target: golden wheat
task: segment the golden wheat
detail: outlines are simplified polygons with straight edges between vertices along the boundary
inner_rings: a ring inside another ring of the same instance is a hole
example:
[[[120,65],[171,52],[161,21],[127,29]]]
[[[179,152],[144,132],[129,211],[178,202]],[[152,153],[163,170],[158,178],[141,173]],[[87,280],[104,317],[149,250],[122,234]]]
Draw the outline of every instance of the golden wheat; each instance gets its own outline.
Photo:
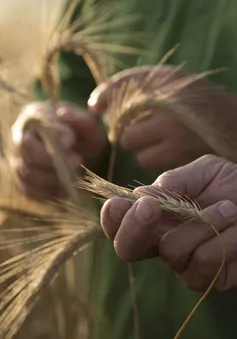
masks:
[[[122,17],[116,18],[116,13],[121,4],[115,3],[104,5],[98,4],[94,1],[86,1],[82,6],[79,17],[72,22],[72,17],[77,7],[82,2],[79,0],[74,0],[69,7],[55,31],[44,53],[41,66],[40,77],[47,94],[53,100],[58,100],[60,89],[60,83],[57,64],[59,54],[62,52],[73,52],[83,57],[89,68],[96,82],[99,83],[106,81],[108,72],[108,62],[112,63],[116,65],[119,61],[115,54],[141,54],[143,50],[125,44],[121,47],[120,41],[126,42],[126,34],[113,33],[114,30],[133,23],[138,20],[137,16],[128,14]],[[133,40],[138,41],[144,35],[140,32],[133,32]]]
[[[217,88],[213,86],[203,86],[204,88],[199,86],[195,89],[190,86],[210,75],[213,75],[221,70],[209,71],[195,75],[186,75],[182,74],[182,65],[175,67],[166,76],[160,77],[159,72],[160,68],[166,60],[164,57],[156,67],[149,67],[137,68],[137,72],[145,73],[143,79],[137,79],[132,77],[124,80],[118,88],[112,91],[110,104],[107,112],[106,121],[108,125],[108,136],[111,143],[116,143],[120,137],[125,127],[135,123],[149,116],[155,111],[166,111],[185,124],[191,129],[195,129],[193,122],[189,117],[189,113],[193,104],[199,100],[203,104],[203,95],[214,93],[216,95],[221,92],[221,88]],[[116,78],[119,83],[119,75]],[[178,75],[177,80],[175,75]],[[167,57],[171,55],[169,53]],[[204,134],[200,131],[202,135]]]
[[[24,227],[0,229],[0,233],[6,237],[7,234],[11,236],[10,238],[14,245],[24,245],[23,252],[6,260],[0,264],[0,286],[4,283],[8,283],[8,287],[0,294],[0,313],[1,327],[0,334],[6,339],[11,338],[20,328],[35,304],[41,291],[53,278],[60,268],[65,262],[79,251],[103,236],[103,234],[96,220],[92,221],[91,211],[82,210],[82,214],[77,207],[76,219],[72,220],[72,215],[68,213],[67,220],[71,219],[72,223],[63,224],[64,219],[60,220],[60,214],[56,215],[57,223],[52,219],[52,215],[45,215],[45,219],[39,216],[32,220],[28,220],[29,226],[25,225]],[[3,240],[0,250],[8,248],[10,242]],[[25,215],[21,222],[26,223]],[[12,239],[12,235],[15,235],[16,239]],[[26,249],[26,244],[29,249]]]
[[[109,199],[115,196],[121,197],[132,203],[133,203],[145,195],[150,195],[156,198],[162,210],[168,213],[172,216],[181,221],[192,220],[198,220],[203,223],[207,224],[218,237],[220,240],[222,255],[222,261],[220,267],[205,293],[203,295],[195,306],[182,325],[173,339],[179,339],[189,322],[195,314],[199,307],[209,294],[214,286],[224,267],[226,262],[226,249],[225,244],[221,236],[214,226],[209,221],[198,204],[188,198],[184,198],[172,192],[165,192],[152,188],[147,189],[143,186],[142,190],[136,191],[119,186],[109,182],[101,178],[83,166],[86,172],[85,177],[78,180],[78,187],[96,194],[102,197],[102,202],[105,199]],[[131,271],[130,278],[133,278],[133,271]],[[128,266],[129,270],[132,266]],[[135,311],[137,312],[136,306]]]
[[[193,201],[189,199],[185,199],[171,192],[164,192],[156,190],[155,188],[147,190],[145,188],[141,191],[134,191],[130,189],[118,186],[106,180],[101,178],[87,168],[83,166],[87,174],[82,178],[78,179],[77,183],[77,187],[84,190],[89,191],[96,194],[101,196],[103,202],[105,199],[109,199],[115,196],[122,197],[128,201],[133,203],[145,195],[149,195],[154,196],[162,209],[164,211],[172,215],[181,221],[188,220],[192,219],[199,220],[206,223],[208,222],[201,208]]]
[[[91,219],[91,212],[89,218],[89,228],[85,210],[81,213],[77,208],[77,219],[70,223],[71,227],[67,228],[54,225],[63,221],[67,222],[72,218],[67,214],[57,214],[40,219],[37,215],[27,215],[27,211],[17,211],[24,219],[30,217],[34,226],[9,230],[2,230],[2,234],[27,233],[11,241],[6,239],[0,242],[0,249],[8,249],[17,245],[33,245],[41,244],[0,264],[1,282],[5,282],[12,278],[17,278],[0,296],[0,308],[3,312],[0,316],[2,336],[7,339],[12,337],[18,330],[31,310],[43,286],[48,284],[57,271],[74,252],[102,236],[102,232]],[[44,53],[41,68],[40,76],[45,90],[51,100],[58,101],[60,93],[60,84],[57,65],[58,53],[73,51],[82,56],[88,65],[97,83],[105,81],[107,76],[106,65],[106,58],[115,63],[114,53],[136,53],[140,50],[128,46],[122,47],[112,42],[114,40],[125,39],[124,35],[112,34],[106,36],[101,33],[134,20],[132,16],[107,23],[107,19],[111,16],[112,8],[107,7],[102,9],[91,2],[93,10],[89,16],[82,16],[72,24],[70,22],[72,14],[79,2],[75,1],[69,9],[56,29]],[[157,72],[166,59],[164,58],[159,65],[150,72],[143,84],[132,80],[113,95],[114,115],[110,116],[109,131],[109,138],[112,143],[116,142],[121,134],[125,125],[135,122],[149,115],[152,108],[167,107],[178,111],[186,109],[177,99],[176,94],[194,82],[207,75],[187,76],[167,84],[168,79],[160,79],[155,76]],[[66,165],[65,158],[58,145],[48,123],[37,117],[32,117],[24,127],[39,131],[46,144],[48,150],[53,157],[58,174],[74,203],[78,204],[78,194],[72,185],[72,176]],[[148,193],[156,197],[162,209],[180,220],[195,219],[208,223],[202,211],[197,204],[168,192]],[[87,190],[107,198],[117,195],[134,202],[148,192],[137,192],[114,185],[96,176],[86,169],[87,175],[85,180],[79,180],[79,188]],[[223,261],[219,271],[205,295],[209,292],[223,267],[226,258],[223,253]],[[0,86],[10,92],[17,89],[0,82]],[[4,211],[12,212],[11,208],[3,207]],[[44,224],[44,231],[37,226]],[[174,72],[178,72],[181,67],[177,67]],[[189,94],[185,99],[193,97]],[[149,86],[150,93],[146,92]],[[26,236],[28,231],[31,236]],[[218,232],[213,229],[219,237]],[[95,12],[97,17],[93,17]],[[111,53],[111,58],[107,55]]]

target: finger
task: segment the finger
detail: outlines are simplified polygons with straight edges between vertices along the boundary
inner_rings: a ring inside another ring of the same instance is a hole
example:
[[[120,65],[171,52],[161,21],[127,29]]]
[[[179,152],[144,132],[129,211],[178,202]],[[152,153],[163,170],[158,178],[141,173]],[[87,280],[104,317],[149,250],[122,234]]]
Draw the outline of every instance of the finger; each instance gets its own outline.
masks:
[[[106,109],[107,106],[109,101],[109,95],[111,95],[112,88],[111,90],[110,86],[111,82],[109,80],[107,83],[103,83],[96,87],[96,89],[92,92],[90,96],[87,104],[89,109],[92,113],[98,114]]]
[[[225,267],[225,275],[224,273],[217,282],[215,286],[215,289],[218,291],[226,291],[237,287],[237,273],[236,275],[237,269],[237,258],[235,257],[236,258],[232,261],[227,263],[227,264]],[[235,231],[235,235],[234,236],[236,240],[236,229]],[[233,240],[232,234],[231,236],[232,237],[231,239]],[[236,249],[236,245],[235,243],[235,247]]]
[[[20,185],[19,188],[22,193],[26,196],[32,199],[39,201],[43,201],[52,200],[59,197],[59,193],[57,192],[62,192],[57,188],[52,188],[54,187],[48,188],[47,189],[47,190],[39,188],[32,187],[32,186],[25,183],[22,184],[20,181]]]
[[[217,237],[213,229],[210,225],[202,223],[201,221],[196,220],[194,221],[189,221],[182,224],[171,231],[164,235],[160,242],[160,248],[159,246],[160,255],[170,267],[174,271],[179,274],[183,272],[186,268],[192,255],[196,250],[200,246],[212,237]],[[211,225],[213,225],[219,233],[228,228],[232,224],[237,221],[237,209],[236,205],[229,201],[223,201],[216,204],[205,209],[204,213]]]
[[[134,80],[141,81],[147,74],[151,67],[147,66],[141,67],[136,67],[122,71],[113,76],[107,83],[100,84],[96,89],[92,92],[88,101],[88,107],[92,112],[97,114],[106,110],[110,102],[112,96],[112,92],[120,87],[122,84],[127,82],[132,79]]]
[[[53,165],[51,157],[47,152],[43,143],[38,137],[35,133],[33,133],[30,131],[26,131],[23,136],[23,138],[20,146],[19,149],[20,154],[23,160],[27,165],[41,169],[45,169],[49,170],[53,168]]]
[[[54,166],[48,169],[41,169],[43,168],[29,166],[26,162],[15,162],[17,163],[12,162],[18,175],[20,180],[24,183],[26,183],[31,186],[37,188],[45,189],[48,187],[52,187],[52,188],[60,186],[58,175],[57,177],[57,172]],[[68,154],[68,165],[72,172],[73,173],[79,175],[82,173],[82,169],[81,164],[82,166],[83,161],[80,155],[74,153]]]
[[[22,163],[17,172],[19,178],[21,182],[36,189],[47,190],[48,188],[51,189],[57,188],[59,185],[59,181],[56,174],[56,171],[53,170],[51,171],[44,170],[36,168],[29,168],[29,167],[26,163]]]
[[[142,150],[159,142],[165,139],[169,139],[169,130],[172,129],[172,125],[174,124],[174,120],[170,117],[165,116],[162,114],[156,112],[149,117],[141,121],[126,128],[125,129],[121,138],[120,142],[123,148],[135,151]]]
[[[144,168],[151,171],[157,169],[157,168],[165,170],[168,168],[173,167],[173,166],[177,160],[176,155],[175,146],[170,143],[170,141],[165,140],[161,142],[156,144],[137,152],[136,157],[139,164]]]
[[[180,277],[185,283],[193,289],[202,291],[208,287],[220,268],[223,258],[223,254],[219,237],[213,237],[203,244],[199,246],[193,254],[186,269]],[[223,291],[231,288],[236,287],[237,279],[236,271],[232,272],[236,265],[235,263],[237,258],[236,242],[237,230],[236,223],[234,225],[224,230],[221,234],[222,241],[225,245],[226,257],[226,261],[225,266],[217,280],[214,286],[216,290]]]
[[[123,220],[114,240],[114,246],[117,253],[121,258],[127,261],[132,261],[130,262],[141,260],[144,256],[149,250],[151,246],[154,242],[154,231],[161,216],[161,209],[156,199],[152,197],[143,197],[138,200],[128,211]]]
[[[114,197],[106,202],[103,206],[101,210],[101,225],[104,232],[109,238],[114,239],[115,236],[125,215],[127,212],[131,207],[131,203],[119,197]]]
[[[169,191],[174,192],[182,196],[186,195],[192,198],[196,198],[215,178],[222,170],[226,163],[224,159],[217,157],[213,155],[206,155],[189,164],[166,172],[157,178],[157,179],[152,186],[157,187],[157,189],[165,190]]]
[[[26,131],[23,136],[22,142],[19,147],[19,152],[26,163],[31,166],[40,168],[44,169],[48,169],[52,168],[52,157],[47,152],[43,142],[36,134],[31,131]],[[64,151],[68,151],[71,147],[74,141],[74,134],[66,128],[58,125],[55,131],[61,145]]]
[[[76,107],[71,106],[69,107],[59,107],[57,113],[59,117],[59,121],[65,123],[72,129],[76,136],[76,140],[75,144],[79,147],[80,152],[83,152],[84,156],[91,153],[96,156],[100,153],[103,147],[103,141],[104,137],[100,128],[97,120],[89,115],[88,113],[81,111]]]
[[[26,129],[27,123],[32,118],[40,116],[41,118],[45,118],[51,125],[55,130],[61,134],[62,132],[66,133],[70,133],[69,129],[58,123],[58,119],[56,114],[54,105],[48,102],[42,102],[30,104],[23,108],[19,116],[11,128],[13,141],[16,147],[20,145],[23,137],[23,135]],[[66,144],[65,146],[66,148],[68,143],[67,139],[65,140]],[[62,140],[63,145],[64,147],[64,140]],[[71,134],[68,136],[72,138]]]

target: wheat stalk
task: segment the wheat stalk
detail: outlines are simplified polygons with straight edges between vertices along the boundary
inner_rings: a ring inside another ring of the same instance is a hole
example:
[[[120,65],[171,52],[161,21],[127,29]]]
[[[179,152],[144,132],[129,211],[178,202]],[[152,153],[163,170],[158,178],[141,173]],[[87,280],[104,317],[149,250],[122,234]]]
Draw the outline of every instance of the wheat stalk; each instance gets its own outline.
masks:
[[[1,89],[8,92],[8,93],[15,94],[19,96],[24,99],[26,99],[26,93],[21,90],[21,88],[19,88],[14,85],[3,79],[0,79],[0,89]]]
[[[214,226],[209,221],[198,204],[190,199],[181,197],[175,193],[167,191],[167,192],[160,191],[154,188],[152,190],[144,188],[142,190],[136,191],[113,184],[101,178],[83,166],[86,173],[85,177],[78,180],[78,188],[94,193],[102,198],[101,200],[109,199],[115,196],[121,197],[132,203],[133,203],[142,197],[148,195],[155,197],[161,208],[165,212],[176,218],[178,220],[182,222],[188,220],[196,220],[206,224],[213,230],[220,240],[222,255],[222,261],[219,269],[208,288],[187,318],[177,333],[174,339],[179,339],[184,330],[202,303],[210,293],[214,285],[221,273],[226,263],[226,249],[225,244],[221,236]]]
[[[172,215],[179,220],[182,221],[193,219],[203,222],[207,223],[207,219],[198,204],[193,201],[181,197],[174,193],[170,192],[161,192],[153,189],[154,192],[147,192],[145,188],[141,191],[135,191],[131,189],[122,187],[107,181],[107,180],[101,178],[91,171],[84,166],[82,166],[86,172],[86,175],[82,178],[78,179],[77,183],[77,187],[80,189],[92,192],[102,197],[101,200],[104,201],[111,198],[115,196],[121,197],[132,203],[136,202],[137,200],[146,195],[151,195],[155,197],[160,205],[161,209],[166,212]]]
[[[205,86],[205,88],[197,88],[194,94],[190,90],[190,86],[202,79],[221,71],[223,69],[214,70],[192,75],[184,75],[180,76],[175,80],[171,79],[182,70],[183,65],[176,66],[166,77],[159,77],[159,71],[161,67],[170,55],[170,51],[167,57],[163,58],[159,64],[153,68],[144,67],[141,71],[148,72],[144,79],[140,80],[133,78],[123,81],[119,88],[112,91],[110,105],[107,113],[106,120],[108,127],[108,136],[111,143],[116,143],[120,137],[125,127],[135,123],[149,116],[155,111],[167,109],[178,119],[192,129],[196,128],[195,124],[192,125],[193,120],[190,122],[189,114],[193,103],[199,100],[203,103],[202,94],[213,93],[217,94],[222,90],[212,86]]]
[[[8,282],[8,286],[0,295],[0,315],[1,327],[0,334],[6,339],[10,339],[20,328],[35,304],[43,288],[51,281],[62,265],[77,252],[83,249],[89,244],[104,236],[102,230],[98,227],[98,223],[97,219],[92,217],[91,210],[81,209],[69,202],[65,203],[53,203],[54,213],[46,214],[44,216],[30,213],[28,217],[29,226],[20,227],[14,228],[8,227],[0,229],[0,234],[5,238],[8,234],[15,247],[23,244],[23,252],[0,263],[0,285]],[[18,210],[18,215],[24,223],[27,221],[26,217],[27,211]],[[1,242],[0,247],[0,251],[9,247],[10,243],[7,239]],[[0,210],[6,211],[5,207],[0,206]],[[30,246],[29,250],[24,249],[26,245]],[[64,212],[60,211],[63,207]]]
[[[59,53],[63,51],[73,51],[84,57],[97,83],[106,80],[106,74],[104,60],[101,56],[101,51],[116,53],[120,51],[124,53],[137,53],[137,49],[129,48],[123,48],[110,42],[113,38],[118,40],[119,36],[111,35],[109,39],[104,42],[102,38],[95,33],[115,27],[126,22],[119,20],[109,24],[104,24],[99,18],[96,26],[94,20],[92,26],[88,25],[88,21],[82,22],[81,18],[71,26],[70,21],[71,15],[75,8],[77,1],[70,8],[57,29],[50,42],[43,58],[41,71],[41,78],[45,90],[52,101],[56,102],[59,98],[60,86],[57,67],[56,64]],[[3,324],[3,329],[10,338],[21,325],[31,308],[43,285],[48,283],[51,278],[68,257],[72,256],[74,250],[90,241],[87,237],[85,241],[78,238],[73,231],[60,236],[60,230],[54,231],[54,236],[51,242],[51,228],[46,226],[45,231],[36,236],[26,237],[15,241],[15,244],[32,244],[43,241],[48,241],[45,247],[37,249],[36,254],[31,261],[38,270],[34,270],[34,267],[27,271],[30,281],[34,281],[33,287],[29,282],[24,279],[18,280],[11,287],[12,289],[7,291],[8,295],[8,300],[4,299],[5,303],[9,300],[10,305],[7,312],[0,318]],[[196,218],[200,211],[189,202],[165,193],[157,199],[162,206],[163,210],[166,210],[182,220],[188,218]],[[125,123],[130,122],[134,122],[148,115],[149,111],[138,116],[137,111],[145,109],[140,102],[135,109],[128,109],[126,105],[120,107],[118,116],[121,116],[113,126],[119,130],[109,139],[113,142],[118,139]],[[35,117],[29,123],[26,127],[35,129],[42,134],[48,148],[53,156],[56,148],[53,136],[48,125],[44,125],[41,120]],[[32,251],[24,253],[23,263],[19,264],[19,258],[13,258],[12,263],[5,263],[2,267],[2,273],[4,279],[26,271],[25,262],[27,256],[32,255]],[[71,178],[68,169],[63,166],[64,160],[64,156],[59,152],[59,158],[54,158],[59,177],[64,173],[69,174],[66,186],[70,191],[72,197]],[[120,188],[121,196],[125,195],[127,199],[134,199],[134,192]],[[166,91],[171,97],[174,93],[174,88],[183,88],[176,83],[173,89],[166,86]],[[110,10],[106,10],[101,17],[105,21],[111,14]],[[118,189],[118,187],[112,187],[109,194],[113,194],[117,195]],[[134,89],[138,85],[129,83],[130,93],[134,93]],[[9,247],[10,243],[6,241],[2,243],[2,248]],[[164,92],[156,101],[163,102]],[[128,107],[132,106],[129,102],[129,96],[127,95],[126,100]],[[76,31],[84,25],[88,26],[83,30]],[[26,291],[25,287],[29,285],[32,291]],[[12,294],[13,299],[9,299],[9,294],[10,290]],[[125,97],[124,93],[120,92],[119,97]],[[152,73],[149,75],[149,82],[153,77]],[[62,246],[63,248],[62,253],[58,248]],[[136,90],[136,92],[138,96],[142,93]],[[187,86],[187,80],[182,83]],[[90,236],[95,236],[94,230]],[[189,214],[185,209],[190,208]],[[135,18],[128,17],[128,21]],[[102,233],[98,229],[99,237]],[[49,264],[45,264],[46,257]],[[150,110],[150,104],[148,101],[148,107]],[[128,110],[132,111],[128,114]],[[31,232],[35,228],[31,228]],[[100,185],[101,192],[103,191]]]
[[[41,74],[41,78],[45,91],[53,101],[57,101],[60,90],[60,86],[58,72],[56,65],[59,53],[65,51],[72,51],[83,57],[91,71],[94,79],[98,84],[105,81],[107,77],[106,60],[110,59],[114,64],[118,63],[116,57],[114,57],[114,53],[136,54],[141,53],[141,50],[130,46],[121,46],[118,42],[122,39],[126,42],[126,35],[123,34],[113,33],[113,29],[117,29],[121,27],[137,20],[133,15],[127,15],[122,18],[110,20],[110,16],[116,14],[117,9],[121,4],[114,4],[104,7],[96,6],[93,0],[89,13],[97,13],[95,18],[93,14],[86,18],[82,15],[71,25],[70,19],[79,1],[74,1],[68,10],[61,22],[53,37],[45,54],[42,65]],[[134,33],[133,34],[133,42],[137,39]],[[90,3],[85,1],[85,6]],[[109,35],[103,34],[109,31]],[[141,33],[137,35],[141,38]]]
[[[74,188],[73,182],[74,176],[68,164],[67,157],[60,144],[60,140],[56,137],[50,122],[45,115],[38,115],[34,114],[34,116],[25,123],[23,132],[24,134],[24,130],[32,130],[38,133],[42,139],[45,145],[48,152],[51,156],[61,184],[64,188],[67,193],[67,195],[73,203],[74,202],[77,206],[79,203],[79,198],[78,191]]]
[[[92,9],[95,16],[90,15],[87,18],[82,15],[73,23],[71,23],[71,17],[80,1],[74,1],[65,14],[55,31],[44,53],[42,58],[40,78],[44,89],[50,99],[55,103],[59,100],[60,92],[60,85],[57,62],[60,53],[73,51],[83,57],[88,65],[97,83],[105,81],[106,77],[105,52],[111,54],[110,61],[116,63],[116,59],[112,54],[119,53],[138,53],[140,50],[127,46],[121,47],[113,42],[115,38],[118,42],[119,39],[127,40],[124,35],[116,35],[111,33],[107,36],[103,33],[114,28],[122,27],[122,25],[134,22],[134,16],[127,15],[126,17],[117,19],[110,22],[106,22],[112,14],[116,12],[117,5],[102,7],[93,4]],[[50,122],[44,117],[39,114],[31,117],[27,120],[22,128],[22,133],[26,130],[34,130],[41,136],[46,145],[47,149],[52,156],[60,180],[67,192],[72,202],[78,205],[79,201],[78,193],[72,184],[73,180],[72,174],[67,165],[66,157],[56,139],[50,126]],[[18,316],[18,325],[13,326],[13,332],[15,327],[18,328],[22,322],[20,317],[25,318],[24,313],[28,313],[30,310],[22,310],[22,302],[18,298],[11,302],[8,311],[8,320],[2,328],[9,328],[12,316],[15,323]],[[24,245],[29,242],[32,244],[41,241],[46,241],[50,242],[50,234],[42,232],[42,234],[32,237],[30,241],[27,236],[13,242],[16,244]],[[11,275],[14,271],[20,273],[22,269],[17,261],[12,268],[5,273],[4,277]],[[3,241],[3,248],[9,248],[10,244],[6,241]],[[55,245],[55,251],[61,243],[60,238]],[[21,317],[19,312],[14,316],[14,311],[17,307],[21,312]],[[25,288],[20,295],[24,299]],[[41,251],[37,260],[41,260]],[[29,294],[34,298],[34,291]],[[49,268],[51,267],[52,261],[50,261]],[[74,234],[71,241],[76,237]],[[10,331],[9,337],[13,334]],[[23,280],[22,281],[23,286],[25,286]]]
[[[30,275],[31,280],[29,283],[24,275],[23,282],[26,283],[21,291],[20,298],[23,292],[23,300],[19,298],[19,294],[18,286],[16,293],[18,294],[18,298],[9,300],[11,303],[9,312],[1,317],[1,329],[4,333],[5,338],[11,338],[14,333],[18,330],[34,305],[35,301],[44,285],[48,284],[60,267],[64,264],[66,260],[70,258],[76,250],[78,251],[82,247],[83,249],[85,245],[96,240],[98,236],[94,231],[84,235],[79,234],[78,237],[74,236],[66,242],[61,241],[55,244],[56,246],[54,255],[50,254],[45,258],[42,257],[42,253],[39,253],[40,261],[33,261],[32,265],[37,265],[37,270],[32,270],[26,274]],[[13,315],[13,319],[9,318],[10,314],[12,317],[12,311],[18,304],[18,313]],[[63,248],[61,251],[57,250],[59,246]],[[21,280],[18,279],[18,284],[21,284]],[[26,290],[30,287],[30,292]],[[33,286],[26,286],[29,285],[33,284]],[[8,336],[5,334],[9,332]],[[2,321],[6,318],[5,322]]]
[[[108,138],[112,145],[107,178],[112,183],[115,165],[116,161],[117,145],[118,140],[123,128],[126,118],[123,123],[123,119],[118,119],[119,113],[118,115],[117,109],[122,103],[127,101],[130,97],[131,91],[133,95],[137,90],[136,81],[130,80],[128,84],[122,87],[121,91],[112,94],[113,97],[112,104],[110,107],[110,112],[113,112],[111,120],[111,114],[106,114],[106,118],[109,122],[109,129]],[[128,270],[129,281],[132,300],[134,319],[134,336],[136,339],[140,339],[141,335],[140,332],[140,328],[139,313],[138,309],[136,292],[135,281],[135,277],[132,264],[128,262],[127,266]],[[176,46],[166,54],[159,63],[159,67],[161,67],[169,57],[173,54],[177,47]],[[145,87],[152,78],[153,74],[152,71],[144,83],[143,90]],[[150,114],[150,111],[141,113],[140,111],[140,116],[138,120]],[[133,122],[130,116],[129,123]],[[113,136],[113,131],[117,132]]]
[[[44,89],[48,96],[55,104],[59,100],[60,86],[57,64],[59,53],[72,51],[83,57],[88,65],[97,83],[105,81],[106,77],[106,60],[110,54],[109,61],[117,64],[117,59],[113,55],[117,53],[139,53],[141,50],[128,46],[120,46],[112,41],[126,40],[126,36],[117,34],[102,35],[107,31],[134,22],[136,18],[130,15],[122,18],[116,19],[111,22],[106,22],[116,10],[119,4],[103,7],[94,5],[91,7],[97,18],[93,16],[85,17],[81,16],[73,23],[69,22],[73,13],[80,1],[74,1],[59,24],[50,41],[42,58],[40,78],[43,84]],[[24,261],[22,265],[19,257],[10,259],[12,264],[4,262],[2,270],[2,280],[7,279],[25,272],[25,260],[31,255],[31,263],[38,269],[32,268],[26,272],[35,285],[31,291],[26,291],[26,287],[31,284],[23,276],[12,284],[10,289],[5,291],[2,307],[8,307],[1,317],[1,330],[5,338],[11,338],[21,325],[31,309],[31,300],[35,301],[43,284],[48,282],[52,274],[63,264],[67,257],[71,256],[71,246],[80,247],[79,239],[75,233],[61,237],[59,231],[53,233],[56,239],[51,239],[51,230],[44,224],[45,230],[34,236],[23,236],[10,242],[6,240],[2,241],[0,248],[4,249],[19,245],[24,246],[28,244],[34,245],[39,242],[46,241],[46,247],[37,248],[35,255],[27,250],[20,259]],[[22,133],[29,128],[39,133],[46,145],[47,149],[52,156],[60,180],[73,202],[78,205],[78,194],[72,183],[72,176],[64,155],[50,127],[50,122],[45,118],[39,115],[30,117],[23,127]],[[27,211],[16,210],[7,205],[1,209],[24,219],[27,215]],[[0,82],[1,87],[11,93],[15,92],[25,98],[21,91],[5,82]],[[64,246],[69,249],[64,251],[67,255],[62,257],[58,246]],[[18,228],[14,231],[26,233],[27,229]],[[36,228],[30,227],[28,232],[34,232]],[[54,259],[59,264],[54,265]],[[45,268],[46,257],[48,264]],[[90,2],[87,1],[85,6]]]
[[[116,53],[125,54],[140,54],[143,52],[141,48],[137,48],[127,45],[120,46],[119,42],[122,40],[126,42],[126,34],[114,34],[113,30],[135,22],[139,19],[134,15],[128,14],[118,18],[116,14],[118,9],[121,4],[115,3],[105,5],[97,4],[93,1],[86,1],[82,6],[79,17],[73,22],[71,22],[72,17],[77,7],[82,2],[79,0],[74,0],[69,7],[61,21],[57,27],[47,47],[43,56],[40,74],[41,79],[46,92],[50,98],[57,100],[59,96],[60,86],[57,64],[58,57],[61,52],[73,52],[83,57],[89,68],[96,82],[100,83],[105,81],[107,77],[107,67],[106,63],[109,60],[115,64],[119,62],[115,55]],[[136,42],[144,35],[140,32],[134,32],[133,38]],[[111,19],[112,15],[116,18]]]

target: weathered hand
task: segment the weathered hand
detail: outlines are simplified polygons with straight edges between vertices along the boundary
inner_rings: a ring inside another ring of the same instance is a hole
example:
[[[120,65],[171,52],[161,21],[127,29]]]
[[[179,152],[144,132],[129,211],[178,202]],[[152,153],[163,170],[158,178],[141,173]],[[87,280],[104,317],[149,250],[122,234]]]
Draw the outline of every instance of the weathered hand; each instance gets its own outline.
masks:
[[[125,128],[120,140],[122,147],[135,153],[137,159],[141,166],[148,170],[153,170],[168,169],[183,165],[205,154],[214,152],[206,144],[203,140],[176,119],[172,113],[166,108],[158,111],[154,111],[152,115],[136,123]],[[147,66],[126,70],[112,77],[108,82],[97,87],[88,101],[89,107],[93,112],[98,113],[110,109],[111,96],[114,89],[119,88],[124,83],[132,79],[143,81],[152,68]],[[166,66],[159,69],[155,76],[164,79],[164,83],[168,83],[182,77],[187,74],[182,70],[174,72],[175,68]],[[199,83],[191,85],[194,92],[195,86],[199,88],[203,84],[200,80]],[[147,93],[152,89],[147,85]],[[181,96],[183,91],[178,94]]]
[[[209,285],[220,267],[222,256],[220,242],[211,227],[198,221],[189,221],[181,223],[172,220],[162,213],[160,206],[154,197],[147,196],[140,199],[133,205],[120,198],[114,198],[105,203],[101,213],[101,222],[106,235],[114,240],[114,246],[118,255],[126,261],[136,261],[159,255],[182,281],[193,290],[205,290]],[[157,179],[154,184],[145,188],[146,192],[157,190],[169,190],[182,196],[187,195],[198,202],[203,209],[210,222],[220,233],[225,243],[227,254],[227,263],[215,285],[216,289],[222,291],[237,287],[237,198],[235,190],[237,183],[237,165],[214,156],[209,155],[201,158],[190,164],[165,173]],[[141,186],[138,190],[145,190]]]
[[[62,189],[58,179],[50,156],[47,152],[42,141],[37,134],[27,130],[23,133],[23,127],[26,121],[40,110],[41,114],[45,114],[51,121],[51,125],[55,131],[63,148],[67,155],[68,163],[74,173],[80,176],[82,163],[95,162],[101,155],[105,146],[105,140],[102,132],[96,120],[87,113],[70,104],[61,102],[57,106],[56,116],[50,103],[45,102],[43,103],[34,103],[27,106],[23,109],[12,128],[12,138],[14,155],[12,165],[19,179],[21,190],[28,196],[35,199],[48,199],[64,195],[65,193]]]

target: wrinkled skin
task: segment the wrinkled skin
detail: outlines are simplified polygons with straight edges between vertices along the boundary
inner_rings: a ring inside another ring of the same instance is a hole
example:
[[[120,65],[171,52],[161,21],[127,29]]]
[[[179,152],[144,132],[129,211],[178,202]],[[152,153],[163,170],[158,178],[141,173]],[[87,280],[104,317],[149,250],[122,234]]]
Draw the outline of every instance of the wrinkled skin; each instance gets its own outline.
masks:
[[[217,272],[221,264],[222,255],[220,241],[213,231],[210,226],[199,221],[189,221],[182,223],[172,220],[162,212],[156,198],[149,196],[145,196],[137,201],[133,206],[122,198],[115,197],[105,203],[101,212],[101,221],[104,231],[109,238],[113,239],[115,251],[124,260],[134,262],[157,256],[163,259],[172,271],[181,281],[192,289],[201,291],[207,288]],[[225,243],[227,255],[227,263],[215,285],[216,290],[223,291],[237,287],[237,197],[236,193],[237,179],[237,165],[212,155],[206,155],[187,165],[167,172],[162,175],[150,186],[137,188],[137,190],[145,190],[152,193],[164,190],[175,192],[182,196],[186,195],[199,203],[210,222],[220,233]]]

